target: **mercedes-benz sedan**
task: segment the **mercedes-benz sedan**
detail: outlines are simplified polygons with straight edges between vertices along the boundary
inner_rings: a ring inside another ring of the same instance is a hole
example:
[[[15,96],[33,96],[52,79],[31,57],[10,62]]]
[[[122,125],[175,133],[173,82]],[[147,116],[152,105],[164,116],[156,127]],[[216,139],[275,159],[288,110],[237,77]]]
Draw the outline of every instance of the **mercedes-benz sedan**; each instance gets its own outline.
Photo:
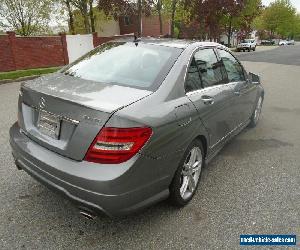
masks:
[[[167,198],[177,206],[184,206],[191,200],[200,181],[202,167],[214,157],[227,141],[247,126],[255,127],[259,119],[265,92],[257,75],[246,72],[240,62],[222,44],[158,39],[142,39],[138,41],[113,41],[96,48],[81,58],[56,73],[23,83],[19,92],[18,121],[10,128],[10,142],[17,167],[24,170],[39,181],[69,198],[77,205],[84,216],[92,219],[100,210],[110,216],[124,215],[140,209]]]

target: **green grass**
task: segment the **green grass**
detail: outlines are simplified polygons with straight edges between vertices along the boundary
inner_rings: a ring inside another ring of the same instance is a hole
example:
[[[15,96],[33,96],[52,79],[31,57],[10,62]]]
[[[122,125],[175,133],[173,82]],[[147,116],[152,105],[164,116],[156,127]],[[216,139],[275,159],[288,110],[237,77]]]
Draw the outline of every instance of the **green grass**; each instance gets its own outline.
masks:
[[[61,68],[59,67],[53,67],[49,68],[41,68],[35,69],[21,70],[6,72],[0,72],[0,80],[17,79],[23,77],[30,76],[41,75],[55,72]]]

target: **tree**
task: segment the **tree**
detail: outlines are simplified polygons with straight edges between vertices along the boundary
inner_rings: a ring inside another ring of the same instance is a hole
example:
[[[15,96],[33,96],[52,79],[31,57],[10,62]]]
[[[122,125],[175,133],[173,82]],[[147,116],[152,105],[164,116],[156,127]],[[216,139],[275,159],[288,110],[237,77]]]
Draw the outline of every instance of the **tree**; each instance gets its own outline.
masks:
[[[162,0],[153,0],[153,3],[157,12],[159,17],[160,31],[160,35],[164,34],[163,33],[163,27],[162,12]]]
[[[95,32],[95,16],[93,10],[93,6],[94,0],[89,0],[89,14],[90,18],[91,30],[93,32]]]
[[[220,36],[221,32],[221,22],[225,4],[224,3],[225,0],[203,1],[205,0],[193,0],[195,8],[192,9],[192,14],[191,12],[192,17],[199,23],[202,24],[203,28],[208,35],[209,40],[218,40]]]
[[[276,33],[282,37],[282,38],[292,36],[296,26],[297,21],[297,17],[295,8],[291,5],[289,0],[276,0],[275,2],[271,3],[269,7],[265,8],[260,18],[256,22],[260,29],[264,29],[269,31],[272,39]]]
[[[238,23],[239,27],[241,30],[247,37],[249,34],[253,29],[253,24],[256,18],[261,14],[262,10],[262,5],[261,0],[246,0],[245,3],[245,5],[240,14],[238,18]]]
[[[137,32],[139,37],[141,37],[142,33],[142,0],[137,0],[138,17],[138,32]]]
[[[136,14],[137,10],[137,6],[140,2],[142,4],[141,0],[134,1],[128,0],[98,0],[97,8],[98,6],[99,10],[103,10],[106,15],[111,15],[117,18],[122,15],[129,15]]]
[[[238,28],[238,19],[245,5],[245,0],[237,0],[239,1],[233,0],[228,0],[225,5],[223,9],[223,14],[221,20],[221,22],[225,30],[228,40],[227,44],[230,46],[233,33],[234,29]]]
[[[174,37],[175,20],[176,8],[178,0],[172,0],[171,15],[171,37]]]
[[[293,29],[291,33],[291,38],[296,39],[298,39],[299,41],[300,37],[300,14],[297,14],[294,18],[294,24]]]
[[[89,18],[88,3],[89,0],[71,0],[71,2],[80,12],[83,18],[84,22],[85,31],[86,33],[90,33],[90,22]]]
[[[98,6],[99,10],[103,10],[105,14],[109,16],[110,15],[116,18],[116,19],[120,16],[128,15],[129,16],[137,16],[138,28],[137,33],[138,37],[142,35],[142,26],[141,26],[143,14],[147,16],[151,14],[151,8],[153,4],[153,0],[139,0],[135,1],[131,0],[98,0]]]
[[[25,36],[28,36],[36,34],[40,34],[48,31],[50,18],[53,6],[53,1],[51,0],[0,0],[0,4],[1,6],[0,11],[0,15],[5,21],[0,22],[0,26],[7,29],[7,28],[12,29],[18,34]]]
[[[66,6],[69,18],[68,19],[69,32],[73,35],[75,34],[74,17],[73,11],[71,5],[71,0],[62,0],[63,4]]]
[[[183,28],[184,28],[186,32],[188,28],[194,35],[191,36],[197,36],[198,32],[197,26],[198,26],[191,18],[191,12],[194,7],[194,2],[191,0],[181,0],[177,2],[177,5],[175,19],[175,24],[176,32],[178,29],[178,37],[181,37],[183,32]]]

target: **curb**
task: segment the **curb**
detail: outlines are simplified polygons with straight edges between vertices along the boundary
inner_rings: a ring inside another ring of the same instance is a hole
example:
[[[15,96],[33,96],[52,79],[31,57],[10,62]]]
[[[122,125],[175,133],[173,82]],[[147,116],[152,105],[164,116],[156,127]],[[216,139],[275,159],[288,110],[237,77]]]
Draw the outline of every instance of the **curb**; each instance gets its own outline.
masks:
[[[0,85],[8,83],[17,82],[25,81],[28,80],[32,80],[41,76],[42,75],[35,75],[33,76],[28,76],[15,79],[8,79],[0,80]]]

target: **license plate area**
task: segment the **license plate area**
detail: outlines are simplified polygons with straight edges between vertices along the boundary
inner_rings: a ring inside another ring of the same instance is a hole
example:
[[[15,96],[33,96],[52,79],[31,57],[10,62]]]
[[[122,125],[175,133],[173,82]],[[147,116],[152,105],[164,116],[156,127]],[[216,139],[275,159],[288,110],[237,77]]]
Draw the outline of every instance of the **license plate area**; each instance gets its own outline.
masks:
[[[60,136],[61,123],[61,119],[57,116],[41,110],[39,112],[37,124],[37,127],[41,133],[50,137],[58,140]]]

